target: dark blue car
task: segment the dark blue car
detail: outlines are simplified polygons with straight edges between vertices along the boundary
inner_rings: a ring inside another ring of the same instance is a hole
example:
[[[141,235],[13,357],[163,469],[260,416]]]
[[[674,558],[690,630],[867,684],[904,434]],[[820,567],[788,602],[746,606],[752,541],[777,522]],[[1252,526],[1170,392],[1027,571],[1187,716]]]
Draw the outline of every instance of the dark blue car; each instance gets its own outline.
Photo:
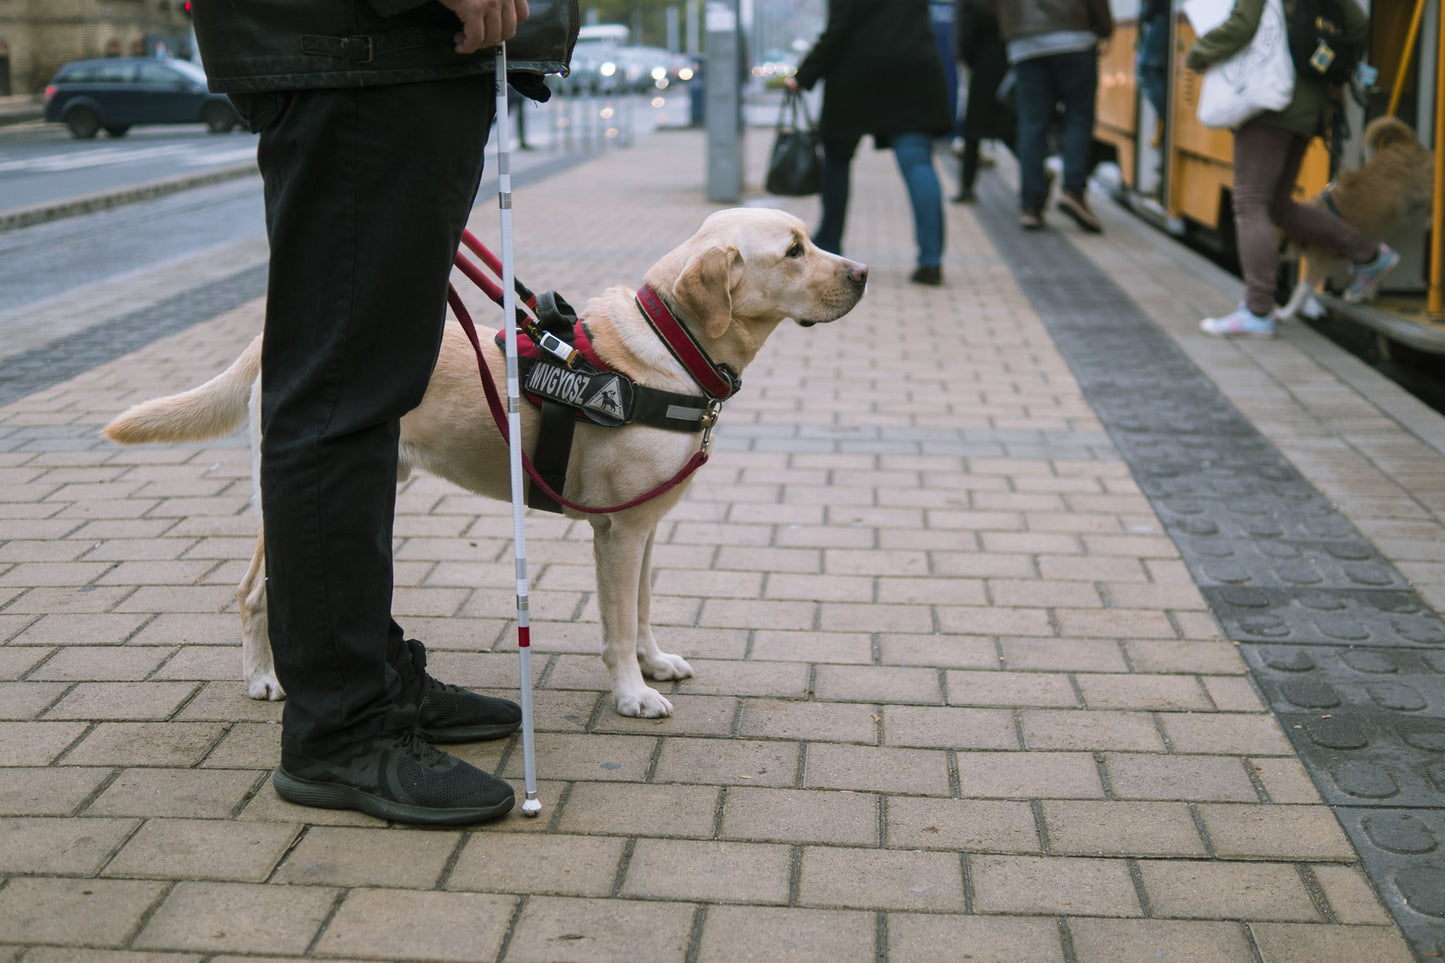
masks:
[[[91,139],[102,129],[115,138],[124,135],[132,125],[203,123],[214,133],[231,132],[241,121],[227,96],[209,91],[203,69],[190,61],[153,58],[108,58],[73,62],[61,67],[45,91],[45,121],[65,123],[75,138]]]

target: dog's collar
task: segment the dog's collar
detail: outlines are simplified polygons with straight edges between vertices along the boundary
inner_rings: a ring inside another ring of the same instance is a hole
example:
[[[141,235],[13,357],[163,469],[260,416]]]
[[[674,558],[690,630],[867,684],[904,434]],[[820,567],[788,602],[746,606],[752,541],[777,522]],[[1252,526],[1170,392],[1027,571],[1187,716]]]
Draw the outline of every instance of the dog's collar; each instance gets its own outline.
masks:
[[[1335,182],[1331,180],[1322,191],[1319,197],[1322,204],[1333,214],[1337,217],[1341,216],[1339,211],[1331,196],[1335,187]]]
[[[649,285],[644,285],[637,291],[636,300],[644,316],[671,352],[707,395],[720,401],[727,399],[741,387],[740,378],[725,364],[716,364]]]

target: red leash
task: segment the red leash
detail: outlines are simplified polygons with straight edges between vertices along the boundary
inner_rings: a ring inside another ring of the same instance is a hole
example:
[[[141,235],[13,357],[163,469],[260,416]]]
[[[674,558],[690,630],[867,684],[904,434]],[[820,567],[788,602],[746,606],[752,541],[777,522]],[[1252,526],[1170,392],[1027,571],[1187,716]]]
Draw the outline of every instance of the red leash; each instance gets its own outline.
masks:
[[[547,485],[526,455],[522,456],[523,468],[534,485],[559,504],[585,514],[609,514],[625,510],[646,502],[674,488],[708,461],[711,425],[704,432],[702,446],[671,479],[659,486],[624,503],[607,507],[585,506],[567,499]],[[510,442],[505,407],[497,390],[473,321],[455,287],[449,284],[448,302],[472,345],[475,353],[482,383],[492,417],[504,441]],[[499,305],[503,305],[503,294],[500,286],[487,276],[459,248],[454,264],[493,301]],[[470,231],[463,233],[464,246],[478,255],[492,272],[501,276],[501,264]],[[530,310],[536,307],[536,296],[518,280],[514,279],[515,291]],[[537,324],[522,308],[517,307],[517,323],[521,329],[529,332]]]

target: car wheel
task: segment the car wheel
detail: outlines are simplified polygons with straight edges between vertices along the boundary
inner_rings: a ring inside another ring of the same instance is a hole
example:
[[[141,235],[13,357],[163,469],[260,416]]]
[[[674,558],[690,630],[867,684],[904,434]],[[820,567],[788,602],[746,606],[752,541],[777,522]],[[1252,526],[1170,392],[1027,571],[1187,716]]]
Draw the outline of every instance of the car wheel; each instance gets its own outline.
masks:
[[[124,125],[108,125],[103,128],[109,136],[117,138],[125,136],[131,125],[126,124]]]
[[[90,139],[96,137],[100,127],[99,118],[94,110],[83,106],[74,108],[66,114],[65,121],[73,137],[80,139]]]
[[[204,107],[203,120],[211,133],[228,133],[236,127],[238,120],[234,110],[227,103],[213,102]]]

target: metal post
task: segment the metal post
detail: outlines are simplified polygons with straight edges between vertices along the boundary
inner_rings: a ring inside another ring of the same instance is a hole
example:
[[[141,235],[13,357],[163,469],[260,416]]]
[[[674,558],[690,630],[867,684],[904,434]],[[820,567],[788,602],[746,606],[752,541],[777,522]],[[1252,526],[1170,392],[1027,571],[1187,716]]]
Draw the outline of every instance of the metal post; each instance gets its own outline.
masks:
[[[743,85],[740,26],[738,0],[708,0],[705,12],[706,39],[705,94],[705,125],[707,137],[707,173],[706,196],[709,202],[735,203],[741,199],[743,182],[742,122],[741,99]]]

